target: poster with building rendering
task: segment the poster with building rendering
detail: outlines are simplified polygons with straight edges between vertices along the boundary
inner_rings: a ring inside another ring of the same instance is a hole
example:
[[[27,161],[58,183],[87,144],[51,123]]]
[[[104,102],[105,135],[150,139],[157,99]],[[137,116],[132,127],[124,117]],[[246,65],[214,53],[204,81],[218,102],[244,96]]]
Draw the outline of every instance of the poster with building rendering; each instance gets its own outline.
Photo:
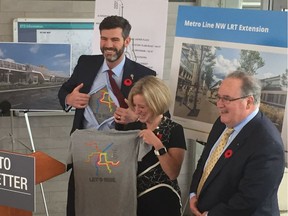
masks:
[[[213,8],[186,6],[179,6],[171,70],[170,82],[174,100],[171,113],[174,119],[179,122],[192,133],[191,138],[195,139],[199,138],[203,140],[207,137],[212,125],[218,116],[218,111],[216,105],[216,95],[220,84],[224,77],[229,73],[235,70],[244,70],[256,77],[262,82],[261,109],[272,121],[280,131],[287,148],[287,87],[288,83],[287,48],[287,12],[275,11],[245,10],[237,9]]]
[[[62,84],[70,77],[71,63],[71,44],[51,44],[29,43],[4,43],[0,43],[0,95],[1,103],[6,105],[0,109],[25,110],[38,111],[61,111],[62,107],[60,106],[57,94]]]

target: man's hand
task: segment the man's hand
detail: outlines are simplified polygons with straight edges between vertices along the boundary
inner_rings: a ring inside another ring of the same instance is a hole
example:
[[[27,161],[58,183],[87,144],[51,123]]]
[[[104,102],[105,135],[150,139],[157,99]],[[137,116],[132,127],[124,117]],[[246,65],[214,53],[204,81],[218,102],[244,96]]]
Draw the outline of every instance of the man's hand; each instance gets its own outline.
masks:
[[[81,84],[74,88],[74,89],[71,93],[67,95],[66,100],[66,104],[79,109],[84,108],[87,106],[90,98],[90,95],[84,93],[80,93],[80,89],[85,85],[82,83]]]
[[[198,209],[197,206],[197,198],[198,197],[194,196],[190,199],[190,208],[192,213],[196,216],[205,216],[206,214],[206,212],[202,214],[201,213]]]
[[[125,124],[126,124],[137,121],[138,120],[138,116],[130,107],[126,108],[117,107],[114,113],[114,118],[116,123]],[[128,102],[126,98],[125,101],[128,105]]]

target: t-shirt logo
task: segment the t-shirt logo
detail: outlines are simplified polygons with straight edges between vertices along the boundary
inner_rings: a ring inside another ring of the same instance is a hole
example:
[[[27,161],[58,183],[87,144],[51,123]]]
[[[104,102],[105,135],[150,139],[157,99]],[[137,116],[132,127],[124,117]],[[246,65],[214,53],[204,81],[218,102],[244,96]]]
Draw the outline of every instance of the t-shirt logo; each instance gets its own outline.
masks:
[[[113,149],[113,143],[101,144],[102,145],[100,146],[105,148],[102,150],[100,149],[98,144],[95,142],[93,141],[89,143],[84,144],[87,146],[91,146],[96,149],[94,150],[96,151],[91,151],[87,156],[86,162],[91,164],[96,170],[96,176],[99,176],[100,169],[104,168],[105,169],[106,169],[108,173],[112,173],[112,171],[111,167],[120,165],[120,161],[118,160],[117,159],[117,150],[115,149]]]
[[[103,88],[96,92],[97,93],[92,94],[90,98],[89,105],[98,123],[100,124],[105,120],[113,116],[114,111],[115,113],[116,106],[109,94],[107,87],[103,87]]]

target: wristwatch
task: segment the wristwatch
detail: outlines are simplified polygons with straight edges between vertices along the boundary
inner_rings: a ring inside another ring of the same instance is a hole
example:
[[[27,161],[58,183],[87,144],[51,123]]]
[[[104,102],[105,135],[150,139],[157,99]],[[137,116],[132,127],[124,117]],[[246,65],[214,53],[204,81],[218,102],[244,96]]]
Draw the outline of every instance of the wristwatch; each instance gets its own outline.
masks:
[[[155,155],[158,156],[165,155],[163,154],[167,153],[167,151],[166,147],[164,147],[158,150],[155,149],[154,152]]]

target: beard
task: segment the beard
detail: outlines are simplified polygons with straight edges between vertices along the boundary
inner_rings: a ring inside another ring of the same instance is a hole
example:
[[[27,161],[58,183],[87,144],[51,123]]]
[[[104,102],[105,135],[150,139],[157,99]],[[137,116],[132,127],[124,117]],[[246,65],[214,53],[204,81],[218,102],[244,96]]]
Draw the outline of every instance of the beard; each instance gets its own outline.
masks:
[[[114,62],[116,61],[121,57],[125,50],[125,46],[124,45],[120,48],[122,49],[117,50],[117,48],[109,48],[101,47],[101,51],[105,58],[108,62]],[[112,51],[115,53],[113,54],[107,54],[106,51]]]

